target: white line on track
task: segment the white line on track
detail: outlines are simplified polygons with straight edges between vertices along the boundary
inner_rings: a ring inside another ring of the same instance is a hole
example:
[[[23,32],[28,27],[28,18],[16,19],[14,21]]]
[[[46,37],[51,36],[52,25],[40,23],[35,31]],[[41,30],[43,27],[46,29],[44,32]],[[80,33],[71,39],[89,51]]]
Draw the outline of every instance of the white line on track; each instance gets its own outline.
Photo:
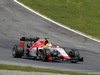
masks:
[[[95,41],[100,43],[100,40],[96,39],[97,38],[92,38],[92,37],[84,34],[78,31],[72,29],[68,27],[54,21],[44,16],[30,8],[21,3],[16,0],[14,0],[14,1],[25,8],[34,13],[47,20],[59,26],[71,31],[78,34],[87,38]]]

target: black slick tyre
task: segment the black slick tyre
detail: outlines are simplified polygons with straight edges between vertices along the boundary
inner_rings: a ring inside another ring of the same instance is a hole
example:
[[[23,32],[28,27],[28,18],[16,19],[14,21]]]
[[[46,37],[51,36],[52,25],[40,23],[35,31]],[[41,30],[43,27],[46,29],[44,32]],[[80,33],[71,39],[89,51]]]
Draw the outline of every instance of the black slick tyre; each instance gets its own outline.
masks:
[[[79,51],[77,50],[70,50],[69,55],[71,58],[71,63],[77,63],[80,57]]]
[[[51,53],[49,49],[43,49],[41,53],[41,60],[44,61],[49,61],[48,57],[52,56],[51,55]]]
[[[17,45],[15,45],[12,50],[12,53],[13,57],[17,58],[21,58],[23,55],[23,51],[24,51],[22,47],[23,46]]]

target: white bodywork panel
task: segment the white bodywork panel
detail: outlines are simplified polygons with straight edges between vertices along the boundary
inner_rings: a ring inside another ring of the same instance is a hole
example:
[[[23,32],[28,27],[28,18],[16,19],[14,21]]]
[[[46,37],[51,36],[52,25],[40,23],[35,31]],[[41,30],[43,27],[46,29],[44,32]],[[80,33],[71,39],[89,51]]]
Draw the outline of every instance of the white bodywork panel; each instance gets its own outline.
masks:
[[[30,56],[36,56],[36,54],[37,48],[33,48],[30,52]]]
[[[56,49],[60,52],[60,55],[59,56],[63,55],[64,56],[68,56],[68,54],[63,50],[65,49],[59,48]]]
[[[59,56],[63,55],[64,56],[68,56],[68,54],[63,50],[65,49],[59,48],[49,48],[52,53],[55,49],[55,52],[57,50],[59,52],[61,53],[57,56]],[[37,48],[34,48],[30,51],[30,55],[33,56],[38,56],[36,55],[37,49]],[[43,49],[44,47],[42,48],[38,48],[39,51],[39,49]]]

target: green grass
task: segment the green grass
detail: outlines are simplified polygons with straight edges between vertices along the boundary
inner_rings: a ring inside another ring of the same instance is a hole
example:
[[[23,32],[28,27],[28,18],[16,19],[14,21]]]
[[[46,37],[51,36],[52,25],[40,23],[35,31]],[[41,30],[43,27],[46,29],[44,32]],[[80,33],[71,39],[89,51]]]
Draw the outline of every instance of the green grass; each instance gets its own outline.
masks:
[[[55,21],[65,25],[71,28],[79,31],[86,34],[96,38],[100,39],[100,0],[19,0],[17,1],[21,2],[26,5],[38,12],[54,20]]]
[[[41,72],[54,73],[64,74],[75,75],[100,75],[98,74],[92,74],[78,73],[74,72],[62,71],[56,70],[44,69],[40,68],[28,67],[19,66],[9,65],[0,64],[0,70],[15,70],[20,71],[33,72]]]

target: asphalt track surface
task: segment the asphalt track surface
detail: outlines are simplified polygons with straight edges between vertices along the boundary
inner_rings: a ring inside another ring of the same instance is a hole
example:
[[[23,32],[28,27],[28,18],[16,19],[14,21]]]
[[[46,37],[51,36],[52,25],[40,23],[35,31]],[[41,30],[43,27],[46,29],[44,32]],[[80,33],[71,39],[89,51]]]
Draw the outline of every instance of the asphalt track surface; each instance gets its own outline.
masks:
[[[81,72],[90,73],[100,73],[100,43],[94,41],[86,38],[70,31],[56,25],[55,24],[48,21],[42,18],[26,9],[16,3],[12,0],[0,0],[0,63],[6,64],[17,65],[26,66],[30,66],[42,68],[54,69],[58,70],[71,71]],[[34,36],[45,37],[49,37],[49,41],[54,44],[65,47],[79,49],[79,50],[81,54],[84,58],[84,62],[80,62],[76,64],[71,63],[67,62],[43,62],[39,60],[34,60],[19,58],[13,58],[12,53],[12,46],[16,44],[19,44],[19,40],[21,36],[30,37]]]

